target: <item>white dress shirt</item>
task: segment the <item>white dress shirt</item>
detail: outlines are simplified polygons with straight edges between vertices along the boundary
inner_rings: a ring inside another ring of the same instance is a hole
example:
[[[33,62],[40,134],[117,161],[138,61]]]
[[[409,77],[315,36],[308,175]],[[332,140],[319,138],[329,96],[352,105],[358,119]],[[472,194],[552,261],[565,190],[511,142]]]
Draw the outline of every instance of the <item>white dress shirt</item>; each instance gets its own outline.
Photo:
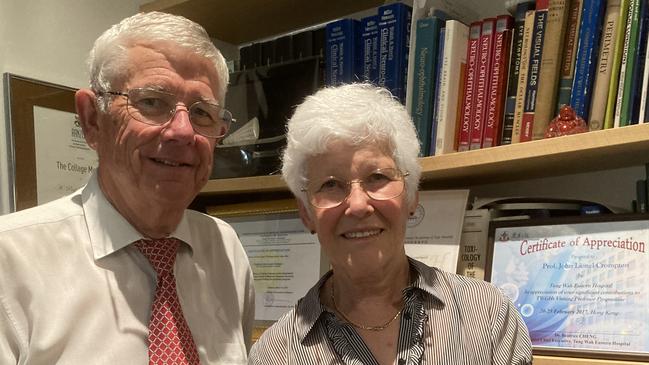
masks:
[[[0,364],[148,364],[147,328],[156,284],[156,274],[147,260],[131,243],[143,238],[108,202],[99,187],[95,173],[86,186],[71,195],[41,206],[0,217]],[[247,257],[233,229],[221,220],[188,209],[173,236],[184,242],[179,249],[174,269],[183,312],[193,335],[202,364],[245,364],[254,315],[254,290],[252,274]]]

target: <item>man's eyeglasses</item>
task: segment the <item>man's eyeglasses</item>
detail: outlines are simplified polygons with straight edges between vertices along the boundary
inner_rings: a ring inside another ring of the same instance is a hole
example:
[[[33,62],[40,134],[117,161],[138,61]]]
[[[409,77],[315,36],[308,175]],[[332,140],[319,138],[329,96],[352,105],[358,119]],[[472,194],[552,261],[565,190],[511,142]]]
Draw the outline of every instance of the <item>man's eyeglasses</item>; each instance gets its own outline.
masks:
[[[358,183],[365,193],[373,200],[386,200],[394,198],[403,193],[405,184],[404,180],[408,173],[403,173],[394,168],[384,168],[375,170],[364,178],[347,181],[341,179],[334,176],[330,176],[311,181],[301,190],[307,193],[309,203],[315,207],[323,209],[336,207],[342,204],[350,194],[352,184]]]
[[[198,101],[192,104],[188,107],[178,102],[174,94],[164,92],[147,88],[135,88],[124,92],[106,91],[97,93],[99,96],[104,94],[127,97],[127,112],[134,119],[140,122],[151,125],[162,125],[170,121],[177,112],[179,107],[183,107],[188,113],[191,124],[195,132],[207,137],[214,138],[219,138],[224,136],[229,129],[231,123],[235,122],[230,112],[219,105],[215,103],[204,101]]]

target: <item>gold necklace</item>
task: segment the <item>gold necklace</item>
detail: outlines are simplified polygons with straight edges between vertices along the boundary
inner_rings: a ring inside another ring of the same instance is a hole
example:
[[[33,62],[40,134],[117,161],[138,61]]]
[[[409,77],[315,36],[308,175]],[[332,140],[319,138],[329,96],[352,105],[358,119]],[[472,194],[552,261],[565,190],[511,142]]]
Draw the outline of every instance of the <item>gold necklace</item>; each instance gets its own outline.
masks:
[[[347,322],[351,324],[354,328],[372,331],[381,331],[387,328],[394,321],[398,318],[403,310],[403,305],[395,315],[389,320],[385,323],[381,325],[375,326],[367,326],[360,324],[354,322],[347,317],[342,311],[338,309],[335,301],[334,288],[333,278],[332,277],[331,292],[331,300],[335,311],[339,313],[343,318]]]

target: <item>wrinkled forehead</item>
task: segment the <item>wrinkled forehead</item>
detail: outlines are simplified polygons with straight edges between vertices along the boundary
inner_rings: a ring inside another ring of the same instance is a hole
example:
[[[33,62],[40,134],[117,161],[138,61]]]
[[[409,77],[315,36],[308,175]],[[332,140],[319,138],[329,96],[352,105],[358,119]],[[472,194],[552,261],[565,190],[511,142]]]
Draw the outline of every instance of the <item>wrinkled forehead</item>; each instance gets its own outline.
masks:
[[[172,71],[185,80],[203,80],[209,87],[214,95],[218,100],[222,100],[222,95],[219,95],[219,80],[216,68],[212,60],[172,41],[145,41],[139,40],[130,42],[126,46],[127,63],[125,68],[126,72],[123,82],[126,82],[140,76],[143,71],[153,73],[167,68]]]

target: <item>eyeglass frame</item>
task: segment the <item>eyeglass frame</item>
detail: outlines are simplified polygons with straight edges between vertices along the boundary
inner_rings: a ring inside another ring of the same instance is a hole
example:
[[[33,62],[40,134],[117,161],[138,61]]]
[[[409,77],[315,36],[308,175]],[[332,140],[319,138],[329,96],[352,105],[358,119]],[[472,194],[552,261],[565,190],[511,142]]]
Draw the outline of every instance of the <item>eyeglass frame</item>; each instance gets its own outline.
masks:
[[[199,100],[192,103],[188,106],[184,103],[180,102],[173,103],[173,108],[169,110],[169,119],[163,123],[153,123],[155,122],[141,120],[133,115],[129,108],[131,107],[137,109],[130,101],[129,93],[134,90],[145,90],[154,92],[165,95],[176,97],[176,94],[150,88],[135,88],[124,91],[126,92],[110,91],[95,91],[95,94],[99,96],[109,95],[114,96],[121,96],[126,98],[126,108],[129,115],[135,120],[148,125],[157,126],[163,126],[172,121],[178,111],[178,107],[182,106],[187,113],[191,125],[194,132],[208,138],[222,138],[229,132],[231,124],[237,121],[232,115],[230,111],[226,109],[216,102],[211,102],[203,100]],[[213,136],[202,133],[196,129],[197,127],[192,121],[190,109],[200,103],[207,104],[211,106],[215,106],[221,109],[222,114],[229,115],[229,118],[219,118],[225,122],[225,132],[221,135]]]
[[[378,201],[384,201],[392,199],[402,195],[406,190],[406,183],[405,181],[406,177],[410,175],[408,171],[404,172],[396,168],[379,168],[371,171],[365,178],[370,176],[377,171],[392,169],[398,172],[399,179],[390,181],[401,181],[403,185],[401,190],[398,194],[388,198],[378,199],[371,196],[364,186],[364,179],[355,179],[347,181],[341,179],[336,176],[332,175],[325,177],[325,179],[332,178],[344,182],[347,187],[347,193],[343,199],[335,205],[327,207],[320,207],[314,204],[310,198],[311,194],[306,186],[301,188],[300,191],[304,192],[310,205],[319,209],[330,209],[338,207],[344,203],[348,199],[352,192],[352,184],[357,183],[361,189],[371,200]]]

